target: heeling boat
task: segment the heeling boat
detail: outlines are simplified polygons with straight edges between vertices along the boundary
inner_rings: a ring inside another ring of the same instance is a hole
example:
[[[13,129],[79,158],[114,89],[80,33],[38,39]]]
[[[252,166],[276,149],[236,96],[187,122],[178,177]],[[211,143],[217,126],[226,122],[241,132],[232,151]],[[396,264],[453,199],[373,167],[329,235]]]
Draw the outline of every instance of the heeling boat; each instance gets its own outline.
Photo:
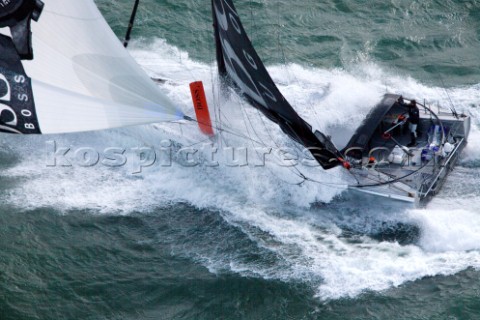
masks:
[[[65,133],[97,130],[183,119],[184,115],[151,80],[127,52],[100,13],[93,0],[16,0],[0,4],[0,131],[21,134],[42,134]]]
[[[413,101],[394,94],[386,94],[379,104],[372,109],[358,129],[350,135],[333,133],[331,137],[315,129],[299,115],[280,92],[260,59],[246,33],[232,0],[212,0],[212,5],[217,62],[220,76],[236,89],[247,101],[280,127],[285,134],[309,150],[315,159],[325,171],[342,165],[355,180],[348,187],[360,192],[420,205],[424,204],[438,191],[456,162],[467,141],[470,128],[470,116],[457,113],[453,107],[451,111],[442,110],[434,111],[426,105],[418,103],[419,118],[416,133],[417,137],[415,145],[409,148],[405,146],[410,142],[411,134],[408,130],[408,111],[407,104]]]
[[[449,111],[440,108],[436,111],[424,104],[416,103],[419,108],[419,119],[416,132],[417,134],[415,146],[406,147],[412,142],[411,133],[407,125],[408,120],[405,116],[408,112],[407,102],[411,103],[412,99],[408,100],[399,95],[387,94],[378,105],[373,108],[342,151],[353,164],[352,171],[358,182],[351,187],[361,192],[423,205],[438,192],[458,159],[461,152],[467,143],[470,127],[470,116],[459,114],[453,109]]]

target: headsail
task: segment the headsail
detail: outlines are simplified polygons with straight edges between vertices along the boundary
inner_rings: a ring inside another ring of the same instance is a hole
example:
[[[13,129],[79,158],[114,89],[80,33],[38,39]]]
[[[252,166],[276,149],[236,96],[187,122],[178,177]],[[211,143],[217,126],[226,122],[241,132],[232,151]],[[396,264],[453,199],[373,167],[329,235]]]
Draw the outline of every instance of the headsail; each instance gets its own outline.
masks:
[[[343,161],[340,153],[326,136],[318,131],[313,132],[311,125],[301,118],[279,91],[256,52],[241,23],[232,0],[212,0],[215,35],[217,47],[217,60],[220,74],[228,77],[250,103],[262,112],[271,120],[277,123],[287,135],[299,143],[308,148],[319,164],[325,169],[333,168]]]
[[[116,127],[182,119],[183,115],[149,78],[125,50],[98,10],[93,0],[42,0],[45,4],[40,20],[32,24],[34,60],[23,62],[23,67],[31,82],[33,93],[32,108],[28,109],[11,94],[0,95],[0,131],[20,133],[59,133],[98,130]],[[22,71],[5,61],[5,43],[10,35],[6,27],[0,30],[0,76],[0,92],[2,86],[20,94],[22,89],[13,79],[22,75]]]

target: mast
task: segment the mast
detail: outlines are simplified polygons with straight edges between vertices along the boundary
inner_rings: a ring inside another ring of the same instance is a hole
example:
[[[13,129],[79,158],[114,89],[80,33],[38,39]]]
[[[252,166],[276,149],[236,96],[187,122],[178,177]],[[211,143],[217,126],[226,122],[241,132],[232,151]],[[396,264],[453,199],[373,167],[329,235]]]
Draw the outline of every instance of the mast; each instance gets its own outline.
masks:
[[[140,0],[136,0],[132,12],[128,27],[124,42],[124,47],[127,48],[131,37],[131,33],[133,29],[135,21],[135,19],[139,4]]]

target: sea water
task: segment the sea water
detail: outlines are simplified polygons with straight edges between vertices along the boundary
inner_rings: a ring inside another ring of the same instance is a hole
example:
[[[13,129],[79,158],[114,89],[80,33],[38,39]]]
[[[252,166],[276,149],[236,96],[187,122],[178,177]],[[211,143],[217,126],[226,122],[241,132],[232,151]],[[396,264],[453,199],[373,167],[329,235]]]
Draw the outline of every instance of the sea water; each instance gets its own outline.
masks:
[[[36,137],[0,135],[0,319],[445,319],[476,319],[480,311],[480,145],[479,141],[480,61],[480,3],[476,1],[312,1],[235,1],[246,30],[278,86],[292,106],[315,127],[328,133],[330,127],[355,127],[386,91],[423,99],[433,107],[440,104],[473,116],[469,143],[440,193],[423,210],[347,193],[342,169],[327,171],[306,165],[285,166],[279,155],[268,157],[264,165],[257,165],[259,147],[296,147],[278,128],[234,94],[221,94],[215,64],[210,5],[208,1],[175,0],[142,0],[129,51],[150,76],[167,80],[160,88],[188,115],[194,116],[188,85],[192,81],[203,80],[216,124],[227,131],[217,137],[217,165],[185,163],[179,150],[185,147],[199,148],[211,144],[194,125],[177,123],[137,127],[100,132]],[[123,38],[133,1],[97,0],[97,4],[119,38]],[[124,166],[85,165],[75,155],[76,149],[89,148],[101,154],[111,147],[124,149],[127,161]],[[136,148],[150,148],[159,156],[156,162],[135,173]],[[70,148],[67,165],[50,166],[52,141],[58,147]],[[227,148],[248,150],[248,164],[232,163]],[[316,181],[303,181],[299,172]],[[171,155],[171,162],[158,160]]]

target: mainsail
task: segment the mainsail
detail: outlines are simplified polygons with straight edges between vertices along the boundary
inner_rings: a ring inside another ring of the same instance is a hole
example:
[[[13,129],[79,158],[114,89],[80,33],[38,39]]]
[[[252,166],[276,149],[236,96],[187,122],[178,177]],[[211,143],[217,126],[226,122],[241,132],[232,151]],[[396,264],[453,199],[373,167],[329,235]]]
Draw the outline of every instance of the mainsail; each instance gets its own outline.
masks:
[[[128,53],[108,25],[92,0],[42,0],[45,4],[40,19],[32,24],[34,60],[22,62],[23,66],[11,64],[15,54],[7,50],[10,33],[7,28],[0,29],[0,131],[25,134],[38,133],[47,134],[97,130],[117,127],[182,119],[183,115],[149,78]],[[21,78],[27,86],[31,78],[31,85],[33,96],[29,95],[17,81]],[[30,106],[25,105],[24,100],[29,100]]]
[[[212,5],[217,52],[217,61],[220,75],[228,77],[247,100],[271,120],[278,124],[282,130],[290,137],[307,148],[321,166],[325,169],[333,168],[343,162],[343,158],[329,138],[319,131],[313,132],[311,125],[301,118],[279,91],[256,52],[241,23],[232,0],[212,0]]]

